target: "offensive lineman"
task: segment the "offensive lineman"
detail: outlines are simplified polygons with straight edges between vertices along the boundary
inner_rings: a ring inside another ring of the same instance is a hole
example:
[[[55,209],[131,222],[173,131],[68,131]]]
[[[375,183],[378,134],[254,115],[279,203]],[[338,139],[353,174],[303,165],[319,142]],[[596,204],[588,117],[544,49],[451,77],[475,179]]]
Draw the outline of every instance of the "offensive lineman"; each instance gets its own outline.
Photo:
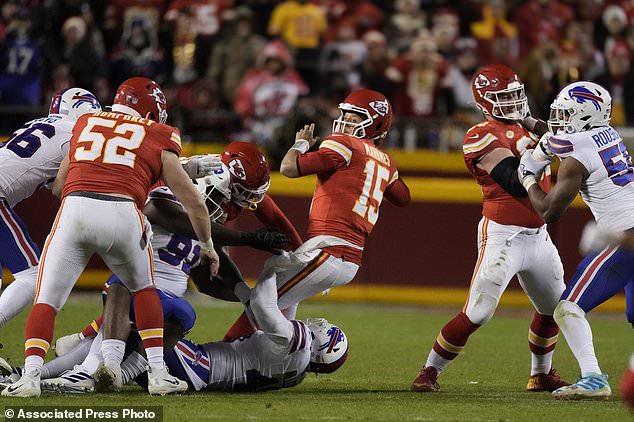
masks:
[[[442,328],[430,352],[425,365],[412,384],[411,391],[429,392],[439,389],[437,377],[464,348],[470,335],[493,316],[500,298],[513,276],[517,274],[521,285],[536,309],[528,334],[529,346],[531,353],[531,374],[527,386],[527,391],[551,391],[568,384],[559,378],[552,366],[552,356],[559,330],[552,316],[564,287],[562,266],[557,250],[548,235],[543,219],[532,209],[517,175],[520,154],[536,144],[531,134],[520,123],[529,113],[528,102],[524,92],[524,86],[514,72],[504,65],[494,64],[483,68],[473,77],[472,88],[476,103],[485,116],[485,121],[472,127],[465,135],[463,149],[465,164],[483,190],[483,216],[478,227],[478,258],[471,281],[467,302],[461,312]],[[540,185],[547,191],[550,187],[550,172],[547,168]]]
[[[634,170],[629,154],[619,134],[610,126],[611,98],[607,90],[592,82],[580,81],[568,85],[562,89],[551,106],[551,113],[548,123],[550,133],[540,155],[524,153],[518,172],[534,209],[548,222],[558,220],[578,193],[590,208],[600,229],[625,233],[634,230]],[[594,351],[591,328],[585,317],[587,313],[634,282],[634,262],[631,258],[631,253],[623,248],[609,245],[598,252],[590,253],[583,259],[563,294],[554,314],[555,318],[580,366],[581,376],[576,383],[553,391],[553,397],[560,399],[607,398],[612,394],[606,375],[602,373]],[[551,192],[545,193],[535,182],[535,174],[552,161],[552,154],[561,159],[558,175],[558,182]]]
[[[77,279],[92,255],[96,252],[133,293],[137,326],[148,358],[149,394],[161,394],[183,391],[187,386],[168,373],[163,361],[163,318],[160,301],[153,281],[153,263],[146,222],[138,209],[142,207],[151,186],[160,178],[165,181],[187,210],[198,238],[201,242],[201,253],[211,261],[212,273],[217,273],[218,257],[214,250],[207,208],[177,158],[181,150],[179,130],[164,124],[167,117],[165,97],[157,83],[145,78],[131,78],[119,86],[111,112],[80,116],[73,130],[69,153],[62,161],[53,190],[62,196],[62,204],[46,243],[39,270],[36,299],[26,324],[25,361],[24,373],[19,381],[2,391],[2,396],[39,397],[41,368],[52,339],[57,310],[64,304]]]

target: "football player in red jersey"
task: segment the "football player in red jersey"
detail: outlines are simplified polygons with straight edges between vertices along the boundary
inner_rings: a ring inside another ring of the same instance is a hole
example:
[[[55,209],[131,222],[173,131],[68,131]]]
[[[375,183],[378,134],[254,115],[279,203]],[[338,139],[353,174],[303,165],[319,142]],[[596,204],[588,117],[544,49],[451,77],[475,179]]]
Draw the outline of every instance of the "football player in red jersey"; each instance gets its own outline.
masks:
[[[52,191],[61,193],[62,203],[42,254],[35,302],[26,324],[25,361],[24,374],[20,380],[3,391],[1,395],[27,397],[40,396],[40,376],[44,358],[52,340],[56,313],[64,304],[77,279],[94,253],[99,254],[107,265],[133,293],[138,328],[149,362],[149,393],[156,394],[185,391],[188,386],[167,373],[163,360],[163,318],[161,306],[153,281],[153,263],[145,217],[140,213],[151,186],[161,178],[186,208],[198,239],[202,242],[201,253],[212,262],[212,274],[217,272],[218,256],[214,250],[208,211],[200,195],[181,166],[178,156],[181,151],[179,130],[166,125],[166,100],[158,84],[146,78],[132,78],[119,85],[111,111],[81,116],[74,127],[68,155],[62,162]]]
[[[399,175],[395,164],[388,154],[377,148],[391,127],[392,109],[386,97],[375,91],[363,89],[349,94],[339,106],[342,115],[333,123],[333,132],[324,139],[317,151],[308,152],[318,139],[313,136],[314,123],[297,132],[295,143],[286,154],[281,163],[281,173],[291,178],[317,174],[317,184],[310,211],[307,240],[293,252],[271,257],[267,262],[251,295],[251,299],[263,293],[259,287],[262,281],[269,278],[275,278],[278,289],[278,305],[285,313],[288,318],[294,318],[294,306],[304,299],[331,288],[350,282],[359,268],[366,239],[371,232],[379,216],[379,208],[384,197],[397,206],[406,206],[410,201],[409,190]]]
[[[528,334],[531,357],[531,374],[527,386],[527,391],[551,391],[568,384],[560,379],[552,367],[552,357],[559,331],[552,315],[564,289],[563,268],[557,250],[548,235],[544,221],[533,209],[516,174],[521,154],[528,148],[533,148],[537,142],[533,135],[520,124],[530,114],[523,84],[511,69],[503,65],[493,64],[480,69],[474,77],[472,84],[473,95],[486,120],[474,126],[465,134],[463,148],[465,165],[481,187],[483,194],[482,218],[478,227],[478,258],[473,274],[468,298],[462,311],[442,328],[430,352],[425,365],[411,386],[411,391],[426,392],[438,390],[437,377],[464,348],[469,336],[492,317],[502,294],[513,276],[517,274],[520,284],[536,309]],[[540,183],[544,190],[550,189],[550,169],[546,169]]]

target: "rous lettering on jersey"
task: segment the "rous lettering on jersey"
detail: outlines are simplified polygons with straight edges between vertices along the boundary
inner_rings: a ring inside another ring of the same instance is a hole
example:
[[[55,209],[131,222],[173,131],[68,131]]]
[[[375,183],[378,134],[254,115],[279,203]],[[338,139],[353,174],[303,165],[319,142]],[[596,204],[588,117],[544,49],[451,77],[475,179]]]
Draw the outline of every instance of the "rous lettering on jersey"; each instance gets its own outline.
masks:
[[[483,205],[482,212],[484,216],[500,224],[511,225],[533,228],[541,227],[545,222],[532,207],[528,198],[516,198],[505,191],[488,173],[477,166],[478,161],[487,154],[497,148],[509,149],[518,159],[526,149],[534,148],[537,142],[531,133],[518,123],[512,124],[507,124],[494,120],[488,120],[472,127],[464,136],[463,149],[464,160],[469,171],[481,187],[483,196]],[[550,170],[548,166],[540,182],[540,187],[547,193],[550,189]]]
[[[100,112],[93,115],[80,116],[73,130],[69,154],[70,161],[68,175],[63,192],[63,196],[75,191],[87,191],[103,193],[115,193],[127,195],[134,199],[138,207],[142,208],[148,194],[149,188],[158,181],[161,173],[161,155],[163,150],[169,150],[179,155],[181,151],[180,135],[178,129],[142,118],[115,112]]]

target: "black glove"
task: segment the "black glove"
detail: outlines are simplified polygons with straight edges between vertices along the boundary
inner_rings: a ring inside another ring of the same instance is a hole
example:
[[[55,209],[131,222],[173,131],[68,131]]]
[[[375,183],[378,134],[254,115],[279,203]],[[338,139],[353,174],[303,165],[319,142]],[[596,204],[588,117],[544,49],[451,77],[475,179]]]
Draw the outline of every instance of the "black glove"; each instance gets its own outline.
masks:
[[[285,250],[288,246],[289,240],[286,234],[279,232],[275,229],[269,228],[261,228],[253,232],[246,232],[241,234],[241,243],[252,247],[256,249],[268,251],[274,254],[280,254],[281,250]]]

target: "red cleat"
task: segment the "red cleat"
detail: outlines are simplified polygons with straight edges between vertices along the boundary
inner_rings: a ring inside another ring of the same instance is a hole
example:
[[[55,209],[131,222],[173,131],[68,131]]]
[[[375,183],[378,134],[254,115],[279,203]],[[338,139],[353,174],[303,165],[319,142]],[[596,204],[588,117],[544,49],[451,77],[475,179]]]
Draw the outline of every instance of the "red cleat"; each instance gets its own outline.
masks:
[[[528,381],[527,385],[526,390],[532,392],[542,392],[544,391],[551,392],[561,387],[567,386],[571,384],[566,381],[561,379],[556,370],[552,367],[548,374],[539,374],[531,376]]]
[[[439,390],[441,388],[437,382],[438,374],[437,368],[431,367],[423,367],[416,378],[413,382],[410,389],[414,392],[430,392]]]
[[[634,409],[634,369],[626,369],[621,379],[619,389],[623,400],[630,408]]]

